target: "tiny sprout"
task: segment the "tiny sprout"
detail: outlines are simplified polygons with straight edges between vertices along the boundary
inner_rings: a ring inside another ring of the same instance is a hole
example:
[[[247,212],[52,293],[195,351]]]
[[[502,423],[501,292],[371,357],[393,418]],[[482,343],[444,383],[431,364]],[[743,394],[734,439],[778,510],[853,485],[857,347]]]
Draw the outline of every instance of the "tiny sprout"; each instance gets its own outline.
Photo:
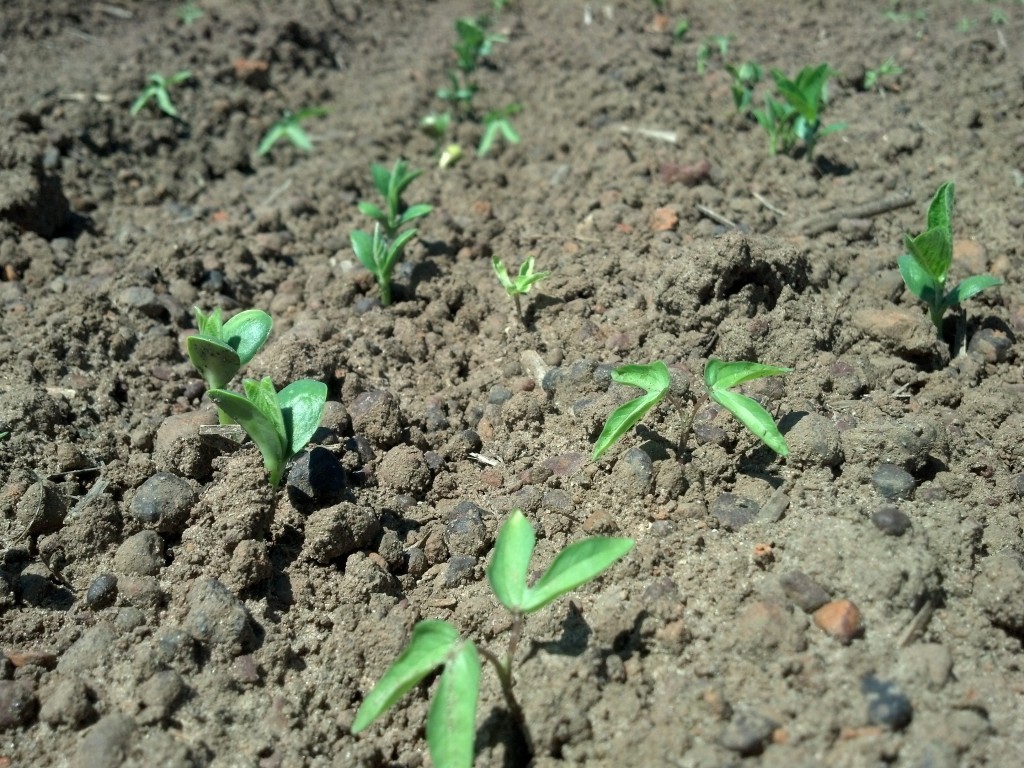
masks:
[[[746,113],[750,108],[753,96],[753,87],[762,80],[763,70],[759,65],[753,62],[746,62],[738,67],[729,63],[724,67],[733,79],[731,90],[735,108],[737,113]]]
[[[267,313],[257,309],[243,310],[224,323],[221,319],[221,309],[216,307],[208,317],[196,306],[195,311],[199,333],[188,338],[186,343],[189,359],[205,381],[209,389],[223,388],[255,355],[269,337],[272,326],[272,319]],[[221,412],[221,423],[228,423],[225,414]]]
[[[477,156],[485,156],[490,150],[499,135],[512,144],[520,143],[520,137],[513,127],[509,118],[521,111],[521,105],[514,103],[500,109],[489,112],[484,119],[484,132],[477,151]]]
[[[361,230],[353,231],[350,236],[353,249],[360,262],[374,275],[379,288],[381,305],[387,307],[391,302],[391,275],[395,265],[400,261],[407,243],[418,234],[418,230],[414,228],[402,231],[392,240],[382,234],[380,224],[375,224],[372,237]]]
[[[354,735],[362,731],[394,705],[406,693],[437,669],[442,668],[438,686],[427,715],[426,732],[431,759],[438,768],[470,768],[473,763],[476,709],[479,696],[480,655],[494,667],[507,706],[532,753],[529,731],[514,691],[513,662],[526,615],[538,611],[561,596],[597,577],[633,549],[633,539],[592,536],[565,547],[545,572],[531,587],[527,582],[536,536],[527,518],[518,509],[513,511],[498,533],[487,578],[496,597],[513,615],[508,648],[504,658],[461,638],[457,629],[445,621],[425,620],[415,626],[408,645],[361,703],[351,730]]]
[[[931,201],[927,216],[927,229],[915,237],[905,234],[904,243],[909,252],[898,259],[899,270],[908,289],[928,306],[931,319],[941,338],[943,318],[947,310],[960,308],[960,304],[983,290],[1003,284],[1001,279],[988,275],[977,275],[966,278],[947,293],[944,289],[948,271],[952,263],[953,251],[952,220],[955,186],[951,181],[941,185]]]
[[[438,167],[443,169],[452,166],[462,157],[463,153],[462,146],[456,143],[451,143],[444,148],[439,156]]]
[[[716,50],[721,59],[725,58],[729,50],[730,36],[726,35],[712,35],[704,38],[698,47],[696,68],[697,74],[704,74],[707,68],[708,63]]]
[[[769,136],[769,152],[774,155],[780,148],[786,152],[790,151],[799,139],[803,142],[807,159],[812,161],[814,149],[818,140],[825,135],[844,129],[846,124],[821,125],[821,113],[826,103],[826,85],[832,71],[826,63],[814,68],[804,67],[793,81],[789,79],[778,69],[770,71],[783,102],[776,101],[769,95],[765,94],[765,109],[753,111],[754,117]]]
[[[523,320],[523,315],[521,307],[520,296],[529,293],[534,283],[547,278],[550,274],[550,271],[533,272],[535,257],[530,256],[521,264],[518,275],[514,278],[510,278],[507,270],[500,258],[495,255],[492,259],[492,267],[499,282],[505,290],[508,296],[513,299],[518,316]]]
[[[181,4],[178,9],[178,16],[184,25],[188,26],[204,16],[204,12],[196,3],[190,0]]]
[[[327,115],[327,110],[319,107],[303,108],[295,113],[285,110],[281,119],[272,125],[260,142],[257,151],[257,155],[265,155],[281,138],[286,138],[296,147],[306,152],[313,152],[314,148],[311,140],[301,125],[301,123],[311,118]]]
[[[383,210],[374,203],[363,201],[358,204],[359,211],[383,226],[385,237],[393,239],[401,227],[430,213],[434,209],[430,204],[405,205],[401,195],[407,186],[424,172],[422,170],[410,171],[404,160],[398,159],[390,171],[384,165],[371,164],[371,172],[376,189],[384,199],[387,210]]]
[[[894,58],[890,57],[876,69],[870,69],[866,71],[863,82],[863,88],[866,90],[871,90],[880,84],[882,78],[901,74],[903,70],[895,64]]]
[[[455,29],[459,39],[453,46],[456,53],[458,69],[467,74],[476,70],[480,59],[489,57],[495,43],[506,43],[508,39],[501,35],[487,34],[486,29],[490,22],[487,17],[481,17],[477,19],[467,18],[459,18],[455,24]]]
[[[452,117],[450,112],[445,112],[441,113],[432,113],[423,117],[420,122],[420,128],[425,134],[434,139],[440,141],[448,132],[451,122]]]
[[[326,402],[327,386],[321,382],[305,379],[293,382],[277,393],[269,376],[258,382],[247,378],[243,383],[246,397],[221,389],[211,389],[209,395],[216,404],[245,429],[262,454],[271,485],[275,488],[280,484],[287,462],[305,447],[319,426]]]
[[[182,84],[192,76],[190,71],[179,71],[167,79],[158,73],[151,74],[148,79],[148,84],[141,92],[130,107],[130,114],[135,116],[151,99],[155,99],[158,108],[167,115],[174,118],[178,118],[178,113],[171,100],[168,91],[169,87]]]
[[[671,379],[667,366],[660,360],[647,365],[625,365],[613,370],[611,380],[644,389],[646,393],[623,404],[610,415],[594,447],[593,459],[597,460],[603,453],[639,422],[657,404],[667,396],[683,419],[683,427],[679,442],[678,451],[681,456],[696,413],[709,398],[720,404],[740,421],[756,436],[781,456],[788,456],[788,447],[770,415],[759,403],[744,395],[730,391],[732,387],[755,379],[788,373],[791,369],[748,362],[725,362],[710,358],[704,367],[705,392],[695,403],[688,417],[684,414],[681,402],[671,391]]]

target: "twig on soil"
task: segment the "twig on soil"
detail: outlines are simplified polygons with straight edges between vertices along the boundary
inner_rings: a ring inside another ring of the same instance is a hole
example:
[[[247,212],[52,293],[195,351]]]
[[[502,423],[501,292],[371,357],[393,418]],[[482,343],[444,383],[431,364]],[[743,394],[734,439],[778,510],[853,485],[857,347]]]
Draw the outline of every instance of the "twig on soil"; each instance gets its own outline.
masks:
[[[897,647],[902,648],[907,647],[918,639],[923,633],[927,626],[934,611],[934,606],[929,598],[911,620],[907,627],[901,635],[897,643]]]
[[[794,229],[801,231],[805,236],[814,236],[838,228],[843,221],[848,219],[869,218],[910,205],[915,201],[909,190],[904,190],[889,196],[856,206],[840,209],[821,216],[799,222],[794,225]]]
[[[760,202],[764,207],[780,216],[787,216],[786,212],[770,203],[768,200],[756,191],[752,191],[752,196]]]
[[[674,144],[678,144],[677,132],[659,129],[650,129],[639,127],[624,126],[620,126],[620,132],[639,135],[656,140],[665,141]]]
[[[131,19],[135,16],[131,10],[110,4],[104,3],[97,4],[96,9],[110,16],[118,19],[127,20]]]
[[[89,504],[98,496],[103,493],[109,484],[107,480],[101,477],[97,480],[84,497],[82,497],[68,513],[65,519],[69,520],[73,519],[82,513]]]
[[[267,207],[278,197],[290,188],[294,180],[290,177],[283,183],[270,192],[270,194],[264,199],[260,205],[260,207]]]
[[[695,207],[700,213],[718,223],[721,225],[729,227],[737,230],[739,226],[727,218],[698,203]]]
[[[468,456],[482,464],[489,466],[497,466],[502,463],[500,459],[491,458],[475,452],[469,452]]]

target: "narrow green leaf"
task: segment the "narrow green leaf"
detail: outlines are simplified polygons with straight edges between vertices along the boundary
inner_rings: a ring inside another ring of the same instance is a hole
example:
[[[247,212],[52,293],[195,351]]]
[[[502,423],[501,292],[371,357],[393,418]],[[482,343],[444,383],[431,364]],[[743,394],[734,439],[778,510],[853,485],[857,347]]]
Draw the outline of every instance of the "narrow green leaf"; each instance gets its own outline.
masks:
[[[953,181],[943,183],[936,192],[930,204],[927,218],[929,230],[938,228],[944,230],[951,240],[952,234],[952,217],[955,200],[955,185]]]
[[[736,417],[756,436],[781,456],[787,456],[789,452],[788,446],[775,424],[771,416],[759,403],[748,397],[738,393],[714,389],[709,393],[711,398],[720,404]]]
[[[420,621],[414,629],[409,643],[396,661],[391,665],[361,704],[351,729],[353,734],[362,731],[430,673],[442,664],[459,641],[458,631],[446,621]]]
[[[376,221],[383,223],[387,221],[387,216],[381,208],[372,202],[363,201],[358,203],[358,210],[364,215]]]
[[[186,345],[189,359],[207,384],[209,389],[216,389],[223,388],[237,374],[242,364],[238,353],[228,345],[218,339],[208,337],[202,334],[187,337]]]
[[[395,263],[401,258],[405,247],[410,241],[418,235],[418,230],[414,228],[400,232],[388,245],[385,262],[383,266],[383,274],[389,277],[393,268]]]
[[[988,288],[1003,285],[1003,280],[989,275],[978,275],[967,278],[959,283],[944,299],[944,303],[947,308],[954,307]]]
[[[237,352],[242,365],[248,364],[269,337],[272,327],[272,319],[267,313],[257,309],[250,309],[240,312],[224,323],[221,332],[221,338]]]
[[[612,445],[641,420],[653,406],[662,400],[670,387],[670,376],[666,365],[660,360],[647,365],[627,365],[614,369],[612,376],[613,381],[645,389],[646,394],[627,402],[615,410],[609,417],[595,445],[592,457],[595,461]]]
[[[474,753],[475,719],[479,691],[480,663],[474,643],[466,641],[446,663],[444,671],[441,676],[429,710],[427,724],[427,739],[431,758],[436,768],[472,768]]]
[[[289,139],[295,146],[303,151],[312,153],[314,151],[314,147],[305,130],[295,123],[285,126],[285,133]]]
[[[492,267],[501,285],[505,289],[509,296],[513,296],[515,292],[515,287],[508,274],[507,269],[500,258],[496,256],[492,256]]]
[[[270,476],[271,485],[276,487],[280,480],[284,463],[282,441],[274,423],[249,400],[234,393],[219,389],[211,389],[208,393],[212,401],[235,421],[242,426],[259,449],[264,458],[265,466]]]
[[[213,311],[208,315],[204,315],[198,306],[193,308],[196,318],[198,331],[202,335],[217,339],[222,339],[222,311],[220,307],[215,307]]]
[[[351,233],[350,237],[353,249],[360,263],[373,274],[377,275],[380,269],[376,261],[373,240],[369,234],[360,230],[356,230]]]
[[[274,124],[267,132],[261,140],[258,146],[257,155],[266,155],[281,137],[284,133],[284,127],[279,124]]]
[[[278,393],[277,397],[284,424],[285,441],[284,446],[286,459],[296,455],[305,447],[320,424],[325,406],[327,387],[324,383],[306,379],[290,383]]]
[[[793,369],[743,361],[731,362],[725,362],[715,359],[708,359],[705,368],[705,383],[709,391],[729,389],[749,381],[775,375],[783,375],[789,372]]]
[[[523,599],[522,612],[527,613],[535,612],[560,596],[593,579],[630,551],[634,545],[633,539],[605,537],[590,537],[570,545],[561,551],[552,564],[534,586],[527,589]]]
[[[487,570],[488,580],[497,598],[505,607],[514,612],[522,611],[529,564],[535,545],[535,535],[531,525],[521,511],[516,508],[511,514],[498,533],[491,563]]]
[[[952,259],[952,245],[948,231],[939,227],[927,230],[915,237],[905,236],[904,243],[910,253],[939,287],[944,284]]]
[[[375,163],[371,165],[371,174],[375,188],[386,200],[391,184],[392,173],[388,168],[382,165]]]
[[[279,438],[281,453],[284,461],[288,458],[285,427],[276,391],[270,377],[265,377],[258,381],[248,379],[242,380],[246,398],[262,413],[273,426]]]
[[[934,305],[939,300],[940,290],[931,276],[914,256],[910,254],[905,254],[898,259],[899,270],[907,287],[913,295],[930,305]]]
[[[429,214],[433,210],[433,206],[426,204],[419,204],[408,207],[401,215],[398,222],[399,227],[411,221]]]

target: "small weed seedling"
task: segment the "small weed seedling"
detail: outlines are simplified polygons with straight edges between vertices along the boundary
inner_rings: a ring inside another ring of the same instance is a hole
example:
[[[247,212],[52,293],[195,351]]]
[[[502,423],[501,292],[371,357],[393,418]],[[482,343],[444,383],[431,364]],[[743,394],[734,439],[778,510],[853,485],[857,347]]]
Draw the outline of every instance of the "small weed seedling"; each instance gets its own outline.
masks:
[[[491,22],[485,15],[476,19],[470,18],[462,18],[457,20],[455,26],[456,33],[459,39],[453,46],[456,53],[458,69],[467,74],[474,72],[482,59],[490,55],[495,43],[507,43],[507,38],[500,35],[490,34],[486,31]]]
[[[327,386],[321,382],[305,379],[293,382],[277,393],[269,376],[258,382],[247,378],[243,383],[246,397],[221,389],[211,389],[208,396],[245,430],[263,455],[271,486],[277,488],[282,478],[287,462],[305,447],[320,424],[326,402]]]
[[[390,708],[406,693],[438,668],[443,669],[427,716],[426,733],[430,754],[436,768],[470,768],[473,764],[475,723],[482,655],[495,669],[509,710],[532,751],[528,728],[514,693],[513,663],[526,615],[537,611],[559,597],[592,580],[630,551],[635,542],[627,538],[591,537],[574,543],[562,550],[548,569],[532,587],[526,584],[535,543],[533,528],[520,510],[514,510],[499,532],[487,576],[496,597],[513,615],[508,648],[504,658],[461,638],[457,629],[445,621],[421,621],[415,626],[409,644],[362,702],[352,726],[352,733],[359,733]]]
[[[749,111],[752,102],[754,86],[761,81],[763,74],[762,68],[754,62],[746,62],[738,67],[727,63],[725,68],[733,79],[731,90],[735,108],[737,113],[743,114]]]
[[[272,326],[272,319],[267,313],[257,309],[243,310],[226,322],[222,322],[220,308],[215,308],[210,315],[204,315],[197,306],[195,312],[199,333],[188,338],[186,344],[189,359],[211,390],[223,388],[255,355],[269,337]],[[219,415],[221,423],[230,423],[222,410]]]
[[[514,103],[500,109],[489,112],[484,119],[484,132],[478,147],[477,155],[482,157],[488,154],[498,136],[502,137],[511,144],[516,144],[520,143],[520,137],[513,127],[509,118],[521,111],[521,105]]]
[[[407,186],[423,173],[419,170],[410,172],[404,160],[398,159],[391,170],[379,164],[372,164],[371,169],[374,185],[385,201],[386,211],[373,203],[364,201],[357,204],[360,212],[377,222],[384,230],[385,237],[393,239],[401,227],[416,219],[428,215],[433,209],[432,205],[420,204],[407,207],[402,199],[402,194]]]
[[[775,154],[779,148],[788,153],[799,140],[803,142],[807,159],[812,160],[817,141],[822,137],[845,128],[845,124],[821,125],[821,112],[825,106],[827,81],[831,73],[827,63],[814,68],[804,67],[794,80],[789,79],[779,70],[773,69],[771,73],[783,102],[777,102],[770,95],[765,94],[765,110],[754,110],[754,116],[768,134],[771,154]]]
[[[418,230],[414,228],[403,231],[392,240],[383,235],[379,224],[375,224],[372,237],[359,229],[351,233],[351,241],[354,252],[359,260],[374,276],[379,288],[381,306],[387,307],[391,302],[391,275],[395,266],[402,258],[406,244],[418,234]]]
[[[534,272],[535,257],[530,256],[521,264],[518,275],[514,278],[510,277],[504,263],[496,256],[492,256],[492,266],[499,282],[505,290],[508,296],[513,299],[519,319],[525,324],[525,320],[522,312],[520,296],[528,293],[536,282],[545,279],[550,275],[550,271]]]
[[[863,82],[863,86],[864,90],[872,90],[877,86],[881,89],[881,82],[882,78],[897,76],[903,72],[902,68],[898,67],[891,56],[876,69],[870,69],[866,71]]]
[[[130,110],[131,115],[137,115],[141,110],[151,99],[155,100],[158,108],[167,115],[173,118],[178,118],[178,113],[171,100],[168,90],[171,86],[177,86],[187,81],[192,76],[190,71],[179,71],[167,79],[158,73],[154,73],[149,76],[147,85],[131,105]]]
[[[899,270],[908,289],[928,306],[931,319],[941,338],[943,318],[947,310],[954,309],[959,310],[961,303],[990,287],[1001,285],[1003,281],[993,276],[981,275],[968,277],[947,293],[945,284],[953,253],[952,218],[954,202],[954,182],[946,182],[940,186],[930,204],[927,217],[927,229],[915,237],[905,235],[904,243],[909,252],[898,259]]]
[[[593,459],[597,460],[603,453],[639,422],[658,403],[667,396],[683,420],[682,433],[679,440],[678,455],[682,455],[696,413],[710,398],[728,410],[756,436],[781,456],[788,456],[788,446],[769,413],[756,400],[730,390],[743,383],[760,378],[788,373],[791,369],[748,362],[727,362],[711,359],[706,362],[704,374],[705,392],[696,402],[687,417],[679,399],[671,393],[671,379],[667,366],[661,360],[647,365],[626,365],[612,371],[612,381],[638,387],[646,393],[622,405],[610,415],[594,447]]]
[[[697,74],[704,74],[708,64],[713,55],[717,52],[718,56],[724,60],[728,53],[730,41],[729,35],[712,35],[704,38],[699,45],[697,54],[696,65],[696,70]]]
[[[327,109],[316,107],[302,109],[296,112],[285,111],[281,119],[274,123],[261,140],[258,146],[257,155],[266,155],[280,139],[287,138],[295,147],[308,153],[315,151],[312,142],[301,124],[310,118],[321,117],[327,114]]]
[[[181,4],[178,8],[177,14],[179,18],[185,26],[189,26],[196,21],[205,15],[204,11],[194,2],[190,1]]]

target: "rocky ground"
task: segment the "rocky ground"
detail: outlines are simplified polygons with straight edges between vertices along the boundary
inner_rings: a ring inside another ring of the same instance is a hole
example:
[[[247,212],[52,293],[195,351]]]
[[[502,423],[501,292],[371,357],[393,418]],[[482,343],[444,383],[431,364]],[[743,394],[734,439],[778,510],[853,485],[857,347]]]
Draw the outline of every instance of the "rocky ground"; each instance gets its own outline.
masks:
[[[482,646],[503,650],[511,624],[483,578],[496,531],[511,509],[522,508],[538,532],[538,568],[566,544],[595,533],[634,537],[635,550],[599,579],[529,618],[517,658],[517,686],[534,753],[513,728],[495,677],[485,670],[477,728],[477,766],[1015,766],[1024,734],[1024,592],[1022,386],[1017,334],[1024,330],[1022,239],[1024,10],[1018,3],[663,3],[550,3],[297,1],[292,4],[198,0],[203,16],[186,24],[176,2],[18,2],[0,10],[0,455],[0,764],[14,766],[428,766],[423,726],[434,680],[417,687],[366,733],[350,735],[356,708],[423,618],[447,619]],[[245,373],[283,384],[307,376],[330,387],[323,427],[275,495],[255,447],[199,431],[217,417],[183,351],[196,307],[269,311],[275,333]],[[637,391],[610,381],[615,365],[665,360],[679,387],[697,386],[707,357],[789,366],[793,373],[748,385],[776,416],[792,452],[780,459],[717,407],[702,407],[681,456],[678,415],[664,403],[596,463],[589,456],[607,414]],[[826,61],[834,70],[824,121],[846,127],[820,140],[815,157],[767,153],[767,138],[751,117],[735,114],[726,65],[751,61],[789,73]],[[517,101],[520,142],[475,157],[481,124],[463,119],[451,134],[469,150],[453,167],[437,168],[437,143],[417,128],[453,64],[454,20],[487,13],[503,36],[478,74],[480,113]],[[956,181],[954,280],[985,271],[1006,281],[967,302],[963,346],[951,318],[941,339],[895,269],[904,233],[921,231],[930,197],[944,180]],[[385,308],[348,242],[367,223],[356,202],[375,198],[369,168],[402,157],[421,170],[406,199],[434,205],[395,274],[395,303]],[[531,254],[552,275],[525,298],[523,323],[491,271],[492,254],[514,267]],[[261,156],[256,145],[283,111],[314,106],[328,113],[307,123],[313,154],[283,143]],[[150,74],[192,73],[171,91],[180,118],[129,109]],[[890,59],[900,70],[865,88],[865,74]]]

